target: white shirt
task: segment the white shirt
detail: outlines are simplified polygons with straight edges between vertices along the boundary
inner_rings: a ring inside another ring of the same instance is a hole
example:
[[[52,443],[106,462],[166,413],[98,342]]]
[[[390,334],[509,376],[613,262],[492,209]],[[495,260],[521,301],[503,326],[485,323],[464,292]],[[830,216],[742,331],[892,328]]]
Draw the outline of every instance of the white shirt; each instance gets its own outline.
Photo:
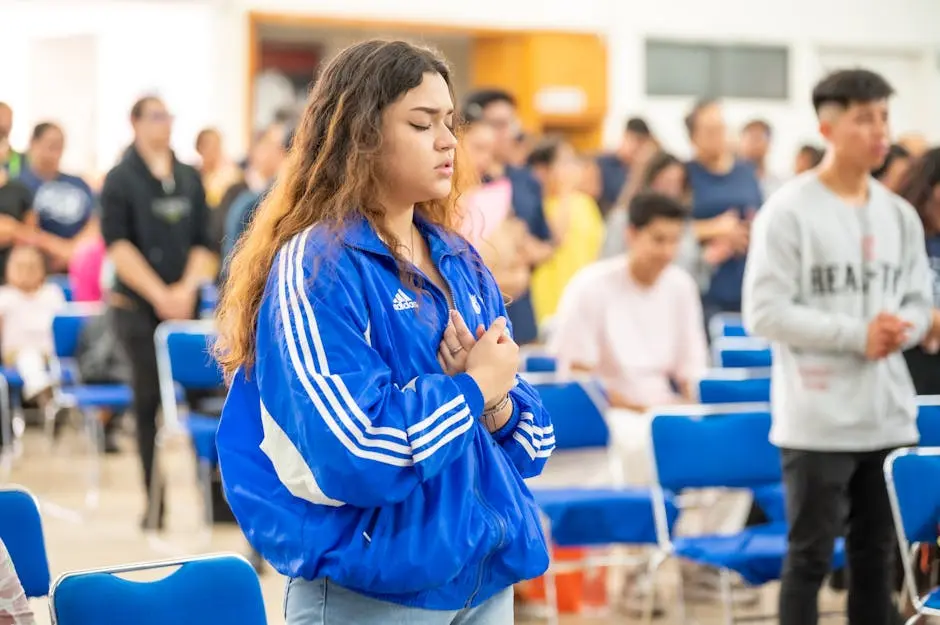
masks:
[[[37,350],[46,355],[52,355],[54,350],[52,323],[55,316],[66,303],[62,290],[55,284],[45,284],[34,292],[28,293],[8,285],[0,286],[0,345],[4,360],[8,360],[24,349]]]

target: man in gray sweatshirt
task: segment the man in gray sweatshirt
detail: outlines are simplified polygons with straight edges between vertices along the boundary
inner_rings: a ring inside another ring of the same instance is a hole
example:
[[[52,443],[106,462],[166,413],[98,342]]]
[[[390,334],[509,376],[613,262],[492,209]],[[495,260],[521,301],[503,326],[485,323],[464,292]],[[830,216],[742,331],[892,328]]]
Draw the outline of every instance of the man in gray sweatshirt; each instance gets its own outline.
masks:
[[[893,523],[881,465],[890,450],[917,442],[915,392],[901,351],[920,343],[931,325],[932,292],[922,225],[913,207],[868,176],[884,159],[889,148],[888,101],[894,90],[881,76],[861,69],[834,72],[815,87],[812,100],[829,150],[823,164],[784,185],[765,204],[754,222],[743,290],[743,318],[749,333],[769,339],[773,344],[772,441],[781,448],[790,535],[780,594],[781,625],[812,625],[818,622],[818,591],[830,565],[835,540],[845,528],[850,575],[848,607],[849,624],[885,625],[899,621],[891,598],[890,579],[895,548]]]

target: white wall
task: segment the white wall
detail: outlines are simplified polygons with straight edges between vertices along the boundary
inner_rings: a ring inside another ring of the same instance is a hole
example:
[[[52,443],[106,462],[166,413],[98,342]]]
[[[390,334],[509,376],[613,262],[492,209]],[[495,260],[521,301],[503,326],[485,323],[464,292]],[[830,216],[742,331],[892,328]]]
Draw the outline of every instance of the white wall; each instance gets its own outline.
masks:
[[[86,121],[94,130],[92,139],[82,132],[67,133],[66,164],[74,164],[77,155],[94,158],[87,168],[108,168],[131,139],[128,117],[131,105],[141,94],[156,93],[163,97],[176,117],[175,147],[182,158],[191,159],[193,155],[193,137],[200,127],[213,121],[212,109],[219,107],[215,83],[223,77],[213,74],[216,6],[198,2],[155,2],[52,0],[0,0],[0,39],[7,51],[22,50],[24,56],[48,39],[50,46],[61,45],[59,38],[79,37],[95,42],[97,65],[91,83],[73,84],[76,100],[94,103],[94,114]],[[49,98],[51,93],[39,84],[56,79],[55,72],[32,71],[25,57],[21,63],[10,62],[15,56],[7,56],[8,62],[0,63],[0,99],[11,104],[15,112],[12,142],[17,149],[24,149],[32,126],[57,110],[68,109],[70,102],[31,101],[43,94]]]
[[[645,114],[670,148],[684,155],[688,150],[680,119],[691,103],[688,99],[648,98],[644,92],[643,38],[651,36],[702,41],[780,43],[791,50],[791,102],[726,102],[729,121],[733,127],[753,116],[764,116],[774,125],[779,138],[772,159],[778,170],[789,166],[796,144],[816,137],[808,93],[821,72],[820,48],[855,51],[868,58],[873,51],[917,56],[915,90],[917,125],[935,140],[940,140],[940,72],[937,63],[940,46],[940,0],[763,0],[659,0],[653,4],[617,0],[541,0],[538,6],[524,1],[488,0],[460,3],[431,0],[195,0],[0,0],[0,38],[7,49],[29,49],[29,41],[38,37],[89,35],[97,36],[99,57],[96,97],[99,104],[95,148],[98,164],[105,168],[128,139],[127,110],[134,98],[151,88],[161,91],[177,115],[176,142],[182,156],[192,156],[192,139],[198,127],[212,122],[223,130],[234,153],[244,149],[246,116],[247,11],[252,10],[508,28],[540,28],[602,33],[609,49],[610,103],[606,139],[614,144],[626,115]],[[21,146],[28,132],[30,80],[25,64],[0,64],[0,95],[24,113],[17,118],[14,143]]]
[[[912,128],[895,128],[899,132],[917,129],[928,134],[934,141],[940,141],[940,67],[937,63],[940,45],[940,3],[935,0],[897,0],[887,3],[875,0],[780,0],[755,2],[748,0],[715,0],[705,3],[695,0],[661,0],[644,8],[635,3],[613,1],[614,11],[609,32],[611,98],[607,137],[617,138],[625,114],[644,114],[669,147],[683,155],[688,154],[688,143],[681,120],[691,105],[693,98],[653,98],[645,96],[644,36],[724,43],[759,43],[785,45],[790,49],[791,81],[789,102],[728,101],[724,104],[730,126],[736,128],[756,115],[770,120],[777,134],[771,165],[783,172],[789,171],[796,146],[808,140],[819,141],[810,99],[811,88],[823,73],[820,49],[832,48],[855,53],[841,56],[866,61],[873,55],[912,55],[918,58],[919,84],[911,86],[919,92],[901,94],[909,101],[919,102],[919,118]]]

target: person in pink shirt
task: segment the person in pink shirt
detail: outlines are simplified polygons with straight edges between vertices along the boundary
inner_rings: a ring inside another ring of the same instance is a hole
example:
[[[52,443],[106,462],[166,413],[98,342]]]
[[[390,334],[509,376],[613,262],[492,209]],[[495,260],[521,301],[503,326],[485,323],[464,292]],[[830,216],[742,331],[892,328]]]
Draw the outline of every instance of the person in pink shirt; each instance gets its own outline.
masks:
[[[709,363],[699,290],[692,277],[683,269],[673,264],[690,214],[680,202],[666,196],[646,191],[635,196],[629,206],[629,226],[624,234],[629,241],[627,254],[600,261],[581,270],[570,282],[563,293],[549,346],[558,359],[562,371],[590,373],[604,382],[612,407],[640,413],[658,405],[696,401],[696,385]]]
[[[82,241],[73,253],[68,267],[69,281],[72,288],[72,296],[74,302],[99,302],[103,300],[103,293],[101,276],[106,257],[106,248],[103,238],[99,236]]]

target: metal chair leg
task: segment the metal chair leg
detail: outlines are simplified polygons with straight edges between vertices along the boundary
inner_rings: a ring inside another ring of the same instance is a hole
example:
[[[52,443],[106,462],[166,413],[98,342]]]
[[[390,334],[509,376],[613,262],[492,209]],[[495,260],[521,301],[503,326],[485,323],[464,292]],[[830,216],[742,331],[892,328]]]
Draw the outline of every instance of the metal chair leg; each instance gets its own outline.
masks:
[[[211,543],[214,520],[214,509],[212,487],[212,473],[213,467],[209,462],[202,459],[198,459],[199,473],[200,481],[202,488],[204,500],[204,513],[203,517],[204,527],[204,539],[207,546]]]
[[[93,509],[97,508],[100,500],[101,466],[100,456],[104,441],[104,431],[97,410],[80,410],[90,448],[91,464],[88,476],[88,487],[86,493],[86,507]]]
[[[723,608],[724,618],[726,625],[734,625],[735,621],[731,579],[730,574],[726,569],[720,569],[720,583],[721,597]]]

